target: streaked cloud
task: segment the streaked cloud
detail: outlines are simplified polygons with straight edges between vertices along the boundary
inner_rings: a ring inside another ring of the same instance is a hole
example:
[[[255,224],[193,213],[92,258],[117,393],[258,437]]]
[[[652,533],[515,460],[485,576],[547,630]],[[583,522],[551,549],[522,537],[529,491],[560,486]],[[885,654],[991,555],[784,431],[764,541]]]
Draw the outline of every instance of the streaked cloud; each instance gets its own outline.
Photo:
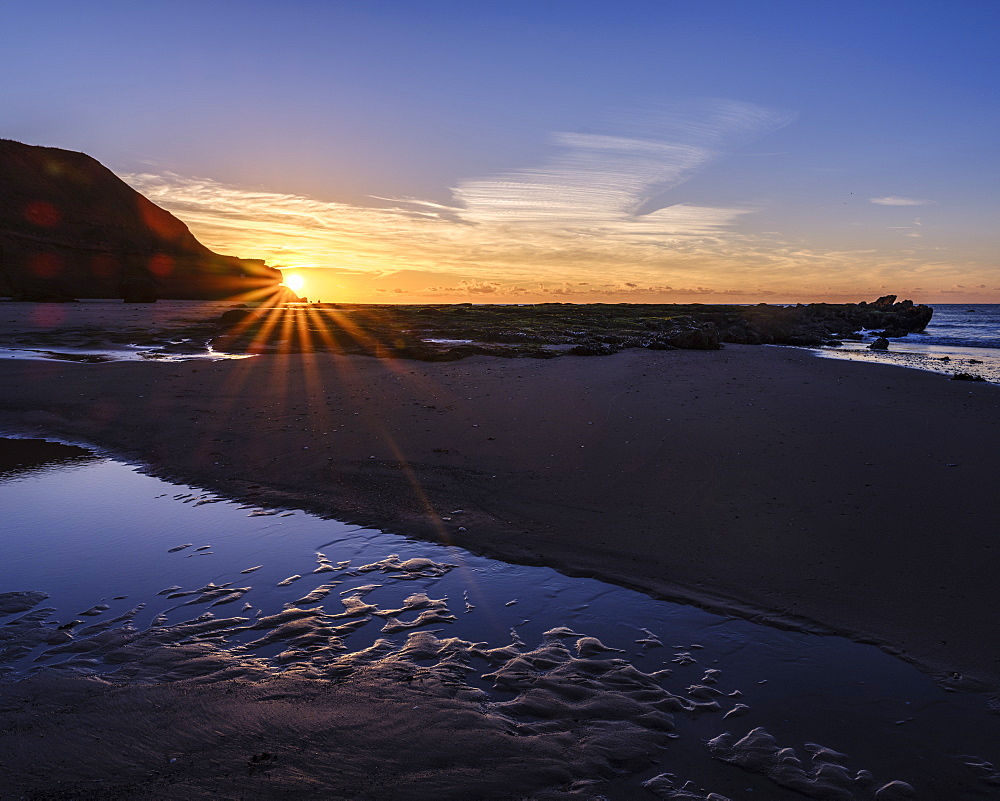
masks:
[[[462,183],[454,191],[455,199],[463,208],[462,218],[475,223],[534,223],[578,230],[594,226],[605,235],[629,236],[638,232],[671,235],[703,235],[708,229],[726,225],[736,210],[686,207],[681,211],[643,207],[677,186],[742,143],[787,124],[792,116],[745,103],[700,103],[695,110],[671,106],[659,110],[634,128],[642,135],[620,136],[563,133],[553,136],[560,153],[549,165]]]
[[[326,266],[360,270],[433,269],[486,277],[570,279],[620,270],[662,282],[664,266],[674,261],[679,267],[704,245],[732,236],[734,223],[752,208],[694,204],[670,192],[739,146],[788,122],[792,116],[746,104],[718,101],[687,107],[662,107],[630,123],[630,135],[555,134],[556,155],[548,164],[459,183],[452,191],[454,204],[448,205],[412,198],[373,198],[369,207],[223,185],[210,179],[185,177],[170,173],[134,173],[121,176],[133,187],[182,218],[207,245],[235,254],[262,257],[276,266]]]
[[[912,238],[922,238],[923,234],[918,229],[924,225],[918,217],[912,221],[909,225],[893,226],[889,226],[889,230],[898,230],[908,232],[903,235]]]
[[[870,198],[870,202],[874,204],[886,206],[920,206],[932,204],[932,201],[919,199],[908,198],[896,196],[886,196],[882,197],[876,197]]]
[[[332,202],[290,194],[248,189],[162,171],[121,175],[126,182],[185,221],[200,240],[220,253],[265,259],[272,266],[310,271],[307,287],[326,282],[321,298],[335,296],[350,300],[571,299],[667,300],[700,298],[745,301],[767,297],[837,297],[877,291],[878,284],[890,283],[896,291],[968,270],[918,247],[825,251],[771,232],[750,233],[738,223],[759,208],[756,203],[715,205],[690,202],[683,189],[685,182],[748,143],[790,122],[792,115],[741,103],[714,101],[684,106],[662,106],[621,122],[619,135],[566,133],[553,135],[555,154],[546,164],[458,182],[447,205],[418,198],[372,197],[369,205]],[[893,196],[870,199],[878,205],[926,205],[931,202]]]

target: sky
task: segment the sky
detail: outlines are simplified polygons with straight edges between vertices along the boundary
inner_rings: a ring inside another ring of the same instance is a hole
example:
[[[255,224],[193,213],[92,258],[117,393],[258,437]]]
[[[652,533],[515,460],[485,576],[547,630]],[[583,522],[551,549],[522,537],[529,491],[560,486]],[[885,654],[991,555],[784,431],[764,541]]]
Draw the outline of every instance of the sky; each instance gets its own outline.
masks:
[[[982,1],[670,0],[463,0],[111,2],[7,4],[0,42],[0,137],[88,153],[186,223],[204,244],[228,255],[262,259],[305,282],[300,292],[315,300],[355,302],[765,302],[854,301],[891,293],[920,302],[1000,302],[1000,46],[1000,2]]]

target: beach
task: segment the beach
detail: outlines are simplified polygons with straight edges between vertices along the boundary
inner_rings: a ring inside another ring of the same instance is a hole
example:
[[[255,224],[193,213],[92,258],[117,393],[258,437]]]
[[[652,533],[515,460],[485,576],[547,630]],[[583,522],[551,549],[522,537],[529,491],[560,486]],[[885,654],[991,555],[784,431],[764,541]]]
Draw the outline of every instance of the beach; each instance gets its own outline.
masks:
[[[722,351],[626,351],[608,356],[543,360],[476,357],[441,364],[310,352],[214,362],[81,364],[24,360],[0,360],[0,422],[5,432],[62,437],[134,461],[154,473],[258,504],[304,509],[528,564],[541,564],[782,626],[842,634],[883,646],[959,689],[1000,689],[1000,636],[987,619],[1000,600],[995,539],[999,387],[955,381],[920,371],[818,359],[803,349],[729,345]]]
[[[0,100],[0,801],[797,801],[1000,801],[1000,308],[996,115],[991,115],[1000,4],[877,4],[574,4],[538,3],[200,4],[196,7],[98,3],[11,7],[10,88]]]

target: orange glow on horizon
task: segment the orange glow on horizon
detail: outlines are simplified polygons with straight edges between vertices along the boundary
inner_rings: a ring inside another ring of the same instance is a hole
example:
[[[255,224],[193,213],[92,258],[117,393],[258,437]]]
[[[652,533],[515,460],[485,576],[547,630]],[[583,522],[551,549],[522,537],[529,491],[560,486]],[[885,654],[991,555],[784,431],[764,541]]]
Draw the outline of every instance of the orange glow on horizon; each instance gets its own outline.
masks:
[[[736,221],[750,213],[747,209],[676,204],[642,215],[623,215],[620,211],[595,207],[579,218],[593,221],[583,231],[559,218],[544,217],[524,197],[522,220],[502,216],[505,184],[472,182],[459,193],[465,205],[446,206],[402,200],[387,208],[318,200],[302,196],[248,190],[214,181],[145,173],[122,176],[153,201],[184,216],[197,238],[214,251],[264,259],[268,264],[298,264],[284,272],[284,286],[295,293],[326,302],[382,304],[441,303],[736,303],[855,302],[892,293],[919,303],[991,303],[1000,298],[992,262],[972,254],[953,262],[943,250],[900,249],[895,241],[871,248],[832,250],[738,229]],[[466,197],[477,186],[482,196]]]

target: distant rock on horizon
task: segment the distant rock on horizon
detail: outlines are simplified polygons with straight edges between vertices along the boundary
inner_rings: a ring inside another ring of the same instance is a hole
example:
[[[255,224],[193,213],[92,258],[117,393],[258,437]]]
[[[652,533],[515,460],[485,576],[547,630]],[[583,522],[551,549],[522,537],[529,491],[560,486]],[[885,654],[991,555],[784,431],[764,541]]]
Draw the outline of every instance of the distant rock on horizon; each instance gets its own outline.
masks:
[[[128,301],[150,302],[157,299],[262,299],[280,292],[296,297],[281,285],[282,273],[259,260],[220,255],[201,244],[181,221],[137,192],[87,154],[0,139],[0,295],[26,300],[54,300],[80,298],[123,298]]]

